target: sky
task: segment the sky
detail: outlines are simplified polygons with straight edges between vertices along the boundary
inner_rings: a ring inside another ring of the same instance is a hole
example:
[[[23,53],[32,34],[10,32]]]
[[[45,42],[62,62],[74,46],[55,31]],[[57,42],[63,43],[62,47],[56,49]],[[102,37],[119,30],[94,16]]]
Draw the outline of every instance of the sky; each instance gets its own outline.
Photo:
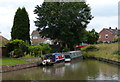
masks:
[[[19,6],[20,8],[25,7],[27,12],[28,12],[30,21],[30,34],[33,33],[31,32],[37,28],[34,23],[36,15],[33,11],[34,11],[36,5],[41,5],[44,0],[0,0],[0,33],[1,31],[0,35],[1,35],[8,39],[11,39],[11,34],[10,34],[12,26],[13,26],[13,21],[15,13]],[[99,32],[104,28],[108,28],[110,27],[114,28],[118,27],[118,4],[119,0],[86,0],[86,3],[90,5],[88,6],[91,7],[91,13],[94,17],[90,22],[87,27],[87,30],[95,29],[98,33]]]

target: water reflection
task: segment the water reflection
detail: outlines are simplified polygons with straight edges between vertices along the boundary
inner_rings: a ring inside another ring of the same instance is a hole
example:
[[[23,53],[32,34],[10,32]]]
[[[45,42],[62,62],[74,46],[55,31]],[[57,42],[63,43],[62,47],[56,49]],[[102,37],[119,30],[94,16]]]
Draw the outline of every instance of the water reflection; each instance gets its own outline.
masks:
[[[109,64],[100,62],[99,61],[91,60],[85,60],[81,61],[82,60],[78,61],[74,61],[70,63],[66,63],[56,64],[54,66],[46,67],[37,67],[26,69],[15,71],[4,73],[3,73],[2,77],[3,75],[3,80],[118,80],[118,77],[120,74],[118,74],[118,70],[120,70],[120,67],[118,67],[114,65]]]

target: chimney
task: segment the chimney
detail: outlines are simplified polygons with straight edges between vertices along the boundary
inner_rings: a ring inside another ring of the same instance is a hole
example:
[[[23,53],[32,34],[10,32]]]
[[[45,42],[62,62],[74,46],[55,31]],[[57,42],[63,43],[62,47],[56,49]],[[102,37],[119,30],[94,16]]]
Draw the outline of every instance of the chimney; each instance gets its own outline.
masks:
[[[111,27],[108,28],[111,29]]]

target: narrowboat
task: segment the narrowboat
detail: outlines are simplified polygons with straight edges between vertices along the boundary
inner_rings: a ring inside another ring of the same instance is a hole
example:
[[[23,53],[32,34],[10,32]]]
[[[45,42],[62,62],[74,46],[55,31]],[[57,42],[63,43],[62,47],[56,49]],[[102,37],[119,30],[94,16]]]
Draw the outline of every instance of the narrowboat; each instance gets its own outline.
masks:
[[[81,51],[68,51],[70,52],[66,52],[64,53],[65,57],[65,62],[69,62],[74,59],[77,58],[79,58],[83,56],[81,53]]]
[[[41,60],[43,61],[38,64],[41,65],[45,65],[43,66],[48,65],[52,65],[56,63],[59,63],[65,60],[65,57],[63,53],[53,53],[48,55],[47,55]]]

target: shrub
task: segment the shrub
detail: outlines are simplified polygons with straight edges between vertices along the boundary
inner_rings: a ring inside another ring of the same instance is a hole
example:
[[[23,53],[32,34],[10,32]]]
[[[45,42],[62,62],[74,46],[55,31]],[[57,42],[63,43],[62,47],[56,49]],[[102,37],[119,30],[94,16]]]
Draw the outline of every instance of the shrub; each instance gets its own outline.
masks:
[[[22,57],[23,58],[33,58],[35,57],[30,54],[28,54]]]
[[[88,46],[80,49],[83,51],[92,51],[99,50],[96,46],[92,45]]]
[[[118,51],[114,51],[113,54],[115,54],[120,55],[120,50],[116,50]]]
[[[97,41],[98,44],[103,43],[103,41]]]
[[[64,52],[70,51],[70,49],[66,47],[63,49],[63,53]]]
[[[51,48],[48,44],[39,44],[41,45],[37,45],[29,46],[29,50],[28,48],[30,55],[31,53],[31,55],[36,57],[37,56],[41,56],[39,55],[45,54],[50,52]]]
[[[43,54],[46,54],[50,52],[51,51],[51,47],[47,44],[41,44],[39,45],[43,48],[42,49]]]
[[[29,49],[29,53],[33,56],[37,56],[40,55],[42,51],[42,47],[39,45],[32,45],[34,46],[29,46],[28,51]]]
[[[113,40],[116,42],[120,42],[120,36],[119,36]]]
[[[25,44],[26,43],[22,40],[19,40],[18,39],[14,40],[8,41],[7,46],[6,44],[7,50],[8,55],[6,56],[11,57],[20,57],[24,56],[24,52],[27,52],[28,48]]]

